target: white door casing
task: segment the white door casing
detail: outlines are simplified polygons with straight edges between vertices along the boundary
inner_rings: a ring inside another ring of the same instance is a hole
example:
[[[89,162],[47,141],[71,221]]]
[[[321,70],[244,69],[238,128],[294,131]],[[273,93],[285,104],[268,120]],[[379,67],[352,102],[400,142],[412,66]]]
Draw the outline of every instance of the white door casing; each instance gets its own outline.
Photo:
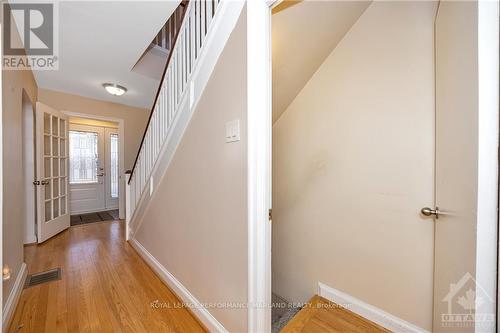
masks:
[[[119,203],[119,183],[120,179],[119,172],[119,142],[118,129],[112,128],[104,128],[105,144],[105,173],[104,177],[105,189],[105,207],[107,210],[114,209],[118,209]],[[113,153],[116,156],[113,158]]]
[[[62,113],[42,103],[37,102],[36,107],[36,142],[37,166],[36,168],[37,180],[40,184],[37,191],[37,213],[38,243],[41,243],[60,232],[64,230],[70,226],[70,220],[68,206],[68,121],[66,116]]]

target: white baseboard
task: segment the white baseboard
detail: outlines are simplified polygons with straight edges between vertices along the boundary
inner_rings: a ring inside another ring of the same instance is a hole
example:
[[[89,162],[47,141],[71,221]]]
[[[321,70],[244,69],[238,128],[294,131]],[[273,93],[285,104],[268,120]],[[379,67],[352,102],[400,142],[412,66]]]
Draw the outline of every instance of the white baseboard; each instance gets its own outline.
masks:
[[[150,254],[135,238],[131,238],[129,242],[150,267],[171,290],[186,304],[194,305],[189,308],[197,318],[210,332],[227,332],[223,325],[219,322],[210,313],[189,291],[186,287],[181,284],[173,275]]]
[[[3,308],[2,327],[2,332],[6,332],[8,328],[14,314],[15,310],[20,298],[21,293],[23,289],[25,280],[27,275],[27,265],[24,263],[22,263],[19,273],[18,273],[12,289]]]
[[[349,310],[391,331],[401,333],[428,333],[430,332],[392,315],[384,311],[347,294],[319,282],[318,285],[318,292],[319,296],[323,297],[341,306],[345,307]]]

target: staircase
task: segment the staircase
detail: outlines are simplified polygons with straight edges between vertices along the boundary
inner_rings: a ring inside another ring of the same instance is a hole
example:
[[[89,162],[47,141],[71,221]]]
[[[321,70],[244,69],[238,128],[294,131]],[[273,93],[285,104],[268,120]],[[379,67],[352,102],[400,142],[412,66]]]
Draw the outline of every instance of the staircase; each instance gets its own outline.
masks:
[[[162,79],[165,67],[170,54],[170,50],[172,49],[181,26],[187,5],[187,1],[183,0],[178,6],[147,47],[131,70],[137,73],[154,79],[158,81]]]
[[[135,230],[139,228],[142,216],[154,191],[154,181],[159,181],[165,172],[200,97],[219,56],[236,22],[243,7],[243,1],[191,0],[181,3],[182,11],[176,10],[175,15],[182,14],[168,20],[175,26],[162,29],[153,42],[169,51],[168,58],[147,125],[133,168],[126,176],[126,236],[127,240],[133,236]],[[173,38],[171,31],[178,30]],[[180,28],[174,28],[180,21]]]
[[[181,3],[155,37],[151,43],[151,47],[157,47],[163,50],[168,54],[174,45],[177,36],[181,25],[183,21],[184,13],[187,7],[188,1],[184,0]]]

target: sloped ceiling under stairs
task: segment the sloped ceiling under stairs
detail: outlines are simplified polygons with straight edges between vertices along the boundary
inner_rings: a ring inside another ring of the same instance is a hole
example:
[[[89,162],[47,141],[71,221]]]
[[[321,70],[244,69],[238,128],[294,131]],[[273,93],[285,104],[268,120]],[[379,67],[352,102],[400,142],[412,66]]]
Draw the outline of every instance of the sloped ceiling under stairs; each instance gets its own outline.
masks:
[[[278,119],[324,61],[367,8],[371,2],[367,1],[301,1],[294,4],[275,8],[272,18],[273,102],[273,123]]]

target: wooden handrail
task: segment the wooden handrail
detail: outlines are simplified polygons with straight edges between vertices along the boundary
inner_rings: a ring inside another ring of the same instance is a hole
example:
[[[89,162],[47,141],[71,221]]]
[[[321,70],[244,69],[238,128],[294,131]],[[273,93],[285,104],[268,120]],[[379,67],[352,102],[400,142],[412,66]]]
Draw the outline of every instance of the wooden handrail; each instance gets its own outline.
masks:
[[[167,58],[160,81],[157,91],[146,126],[144,132],[133,166],[130,173],[130,177],[128,183],[130,184],[140,153],[142,145],[143,145],[152,116],[162,87],[165,76],[173,54],[173,50],[177,42],[183,22],[185,18],[186,10],[189,0],[183,0],[166,23],[167,24],[170,19],[174,17],[175,13],[179,8],[183,8],[183,13],[179,25],[176,30],[173,43]]]

